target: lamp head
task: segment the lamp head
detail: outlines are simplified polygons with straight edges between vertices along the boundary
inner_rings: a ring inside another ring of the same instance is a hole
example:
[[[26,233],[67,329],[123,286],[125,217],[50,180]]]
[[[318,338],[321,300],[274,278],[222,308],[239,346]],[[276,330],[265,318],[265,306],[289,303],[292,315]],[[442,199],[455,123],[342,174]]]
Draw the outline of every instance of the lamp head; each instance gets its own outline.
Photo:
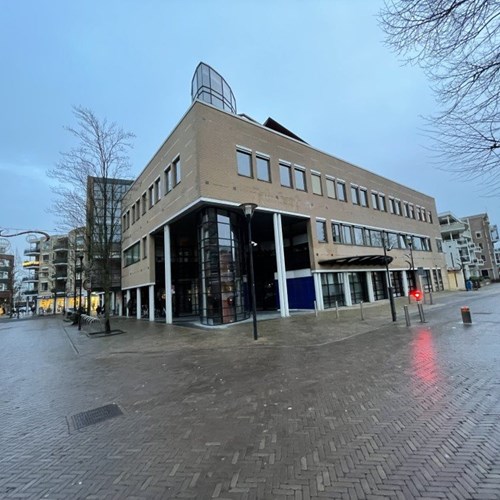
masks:
[[[246,218],[251,218],[257,206],[257,204],[253,203],[243,203],[239,205],[239,208],[241,208]]]

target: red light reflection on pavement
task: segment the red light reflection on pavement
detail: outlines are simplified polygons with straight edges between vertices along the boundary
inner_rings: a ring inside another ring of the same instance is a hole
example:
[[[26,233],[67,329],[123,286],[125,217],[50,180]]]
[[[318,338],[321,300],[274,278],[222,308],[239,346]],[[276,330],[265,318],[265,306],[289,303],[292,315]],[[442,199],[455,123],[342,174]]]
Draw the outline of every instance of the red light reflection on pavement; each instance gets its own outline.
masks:
[[[432,335],[430,331],[425,329],[420,329],[412,343],[412,366],[414,374],[422,381],[431,384],[436,383],[438,378],[438,370],[435,350]]]

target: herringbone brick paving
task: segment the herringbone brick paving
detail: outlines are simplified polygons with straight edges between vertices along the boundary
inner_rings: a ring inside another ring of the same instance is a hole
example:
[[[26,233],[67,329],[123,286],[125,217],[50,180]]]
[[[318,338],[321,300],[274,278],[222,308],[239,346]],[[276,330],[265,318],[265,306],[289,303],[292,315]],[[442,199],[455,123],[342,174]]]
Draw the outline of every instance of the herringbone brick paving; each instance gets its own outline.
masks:
[[[500,499],[500,313],[497,306],[500,289],[492,289],[468,296],[475,324],[468,328],[460,323],[457,303],[427,311],[428,324],[408,328],[375,319],[357,335],[340,342],[328,342],[324,332],[341,328],[359,333],[352,324],[337,322],[330,317],[268,321],[261,329],[279,331],[280,339],[274,343],[271,334],[255,343],[232,338],[225,347],[221,339],[228,339],[234,331],[209,332],[168,327],[168,336],[148,328],[112,338],[90,339],[53,318],[0,323],[1,367],[0,498],[95,498],[302,499],[412,499]],[[68,423],[73,414],[117,402],[124,415],[75,431]],[[309,330],[311,343],[303,343]]]

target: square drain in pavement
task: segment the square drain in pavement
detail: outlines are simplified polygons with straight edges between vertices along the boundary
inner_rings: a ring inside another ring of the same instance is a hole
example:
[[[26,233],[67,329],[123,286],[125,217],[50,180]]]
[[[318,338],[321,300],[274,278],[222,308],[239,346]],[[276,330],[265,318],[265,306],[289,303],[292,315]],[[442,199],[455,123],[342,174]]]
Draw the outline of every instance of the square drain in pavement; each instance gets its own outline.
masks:
[[[93,425],[118,416],[123,415],[123,413],[117,404],[110,404],[90,410],[71,416],[70,422],[75,430],[78,430],[88,426]]]

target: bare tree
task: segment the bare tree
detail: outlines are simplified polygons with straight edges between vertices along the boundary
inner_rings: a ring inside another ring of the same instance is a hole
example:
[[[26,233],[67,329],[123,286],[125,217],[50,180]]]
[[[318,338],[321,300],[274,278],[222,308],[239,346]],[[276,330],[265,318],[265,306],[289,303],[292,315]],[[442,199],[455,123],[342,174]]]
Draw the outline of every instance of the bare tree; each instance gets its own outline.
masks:
[[[442,108],[441,112],[429,118],[431,136],[435,139],[439,158],[447,169],[458,173],[467,178],[486,178],[490,189],[497,190],[500,186],[500,140],[499,117],[500,91],[500,2],[496,0],[387,0],[381,14],[381,25],[386,34],[389,45],[408,62],[420,65],[431,79],[433,89]]]
[[[121,234],[121,200],[124,193],[122,180],[129,175],[130,167],[128,153],[132,146],[133,134],[106,120],[99,120],[91,110],[83,107],[74,107],[73,112],[77,122],[76,126],[66,128],[77,141],[77,145],[67,152],[61,153],[61,159],[55,167],[47,172],[48,176],[56,180],[57,184],[53,189],[56,197],[51,211],[58,216],[60,227],[68,230],[84,227],[86,271],[93,281],[92,286],[95,290],[96,280],[99,287],[104,293],[106,332],[110,332],[110,294],[119,254]]]

